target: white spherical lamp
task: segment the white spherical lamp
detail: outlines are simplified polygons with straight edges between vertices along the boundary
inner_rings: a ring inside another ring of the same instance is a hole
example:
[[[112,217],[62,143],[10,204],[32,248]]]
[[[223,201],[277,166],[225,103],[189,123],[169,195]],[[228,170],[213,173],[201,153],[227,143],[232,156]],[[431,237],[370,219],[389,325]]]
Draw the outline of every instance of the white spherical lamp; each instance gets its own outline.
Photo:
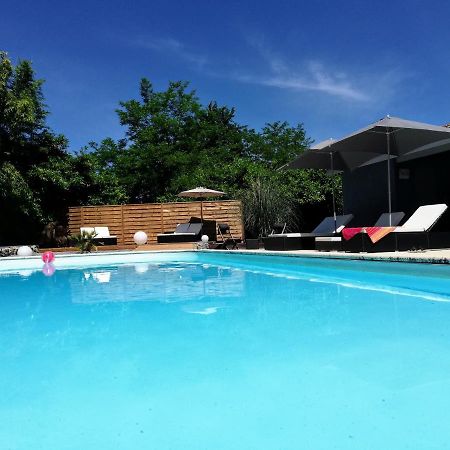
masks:
[[[134,235],[134,241],[136,244],[137,245],[143,245],[147,243],[148,238],[146,233],[142,231],[137,231]]]
[[[201,241],[205,244],[209,242],[209,238],[208,235],[202,235],[201,240]]]
[[[33,250],[28,246],[22,246],[18,248],[17,255],[21,257],[33,256]]]

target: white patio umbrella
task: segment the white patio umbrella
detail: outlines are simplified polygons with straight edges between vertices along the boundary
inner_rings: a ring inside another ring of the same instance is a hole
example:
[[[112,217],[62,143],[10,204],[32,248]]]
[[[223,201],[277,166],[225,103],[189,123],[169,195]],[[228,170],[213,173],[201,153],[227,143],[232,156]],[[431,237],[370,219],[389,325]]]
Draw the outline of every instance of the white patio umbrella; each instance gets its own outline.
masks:
[[[178,194],[178,196],[183,197],[196,198],[200,199],[201,205],[201,221],[203,224],[203,200],[210,197],[219,197],[225,195],[225,192],[210,189],[202,187],[197,187],[190,190],[183,191]]]

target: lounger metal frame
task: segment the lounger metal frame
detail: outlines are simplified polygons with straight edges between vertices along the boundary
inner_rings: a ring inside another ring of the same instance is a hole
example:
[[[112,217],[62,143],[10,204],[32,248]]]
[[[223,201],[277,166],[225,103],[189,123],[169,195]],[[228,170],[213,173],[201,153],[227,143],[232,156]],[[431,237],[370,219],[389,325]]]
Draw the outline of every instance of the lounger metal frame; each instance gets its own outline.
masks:
[[[296,237],[282,236],[270,236],[263,239],[264,245],[264,249],[271,251],[279,251],[300,250],[315,249],[315,237],[313,236]]]
[[[229,225],[224,223],[219,223],[217,227],[218,235],[220,235],[222,242],[217,242],[214,248],[216,249],[220,249],[233,250],[238,248],[238,244],[232,233]],[[227,234],[230,237],[226,237]]]

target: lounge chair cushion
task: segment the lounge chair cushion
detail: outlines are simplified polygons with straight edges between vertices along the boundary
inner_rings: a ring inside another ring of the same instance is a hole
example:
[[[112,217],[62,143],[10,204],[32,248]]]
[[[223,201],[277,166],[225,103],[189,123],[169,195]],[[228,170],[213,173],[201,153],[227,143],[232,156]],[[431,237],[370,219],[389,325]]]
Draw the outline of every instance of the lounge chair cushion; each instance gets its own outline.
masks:
[[[327,217],[313,230],[311,234],[332,234],[336,233],[340,233],[345,226],[350,222],[353,217],[352,213],[347,215],[336,216],[336,231],[335,228],[335,222],[334,217]]]
[[[117,237],[111,235],[108,227],[94,227],[95,231],[97,234],[96,238],[112,238]]]
[[[397,226],[401,221],[404,218],[405,214],[404,212],[394,212],[390,214],[389,213],[385,213],[381,214],[374,226],[375,227],[380,227]],[[391,218],[391,220],[389,220],[389,215]]]
[[[93,227],[81,227],[80,229],[80,233],[93,233],[95,232],[95,228]]]
[[[276,234],[272,234],[267,237],[276,237],[297,238],[310,237],[329,236],[330,234],[334,234],[333,230],[332,232],[324,233],[317,233],[313,232],[309,233],[292,233]]]
[[[172,233],[161,233],[156,236],[165,236],[165,237],[173,235],[184,236],[196,236],[200,234],[202,230],[202,224],[200,223],[185,223],[177,225],[176,230]]]
[[[447,204],[435,204],[433,205],[427,205],[419,207],[411,217],[406,221],[404,225],[398,227],[393,231],[398,232],[421,232],[430,230],[433,226],[446,210],[447,208]]]
[[[182,223],[177,225],[175,230],[174,233],[176,234],[183,233],[187,233],[190,225],[190,223]]]
[[[96,234],[95,239],[115,239],[118,237],[110,235],[109,229],[110,228],[101,226],[99,227],[81,227],[80,229],[80,233],[90,233],[95,232]]]
[[[202,229],[202,224],[200,223],[190,223],[189,225],[188,232],[196,235],[201,233]]]
[[[282,234],[270,234],[269,237],[302,237],[306,234],[309,234],[307,233],[284,233]]]
[[[325,237],[318,237],[314,240],[317,242],[339,242],[343,239],[341,237],[337,236],[329,236]]]
[[[174,232],[174,234],[192,234],[196,235],[200,233],[202,228],[202,224],[200,223],[185,223],[177,225],[177,226]]]

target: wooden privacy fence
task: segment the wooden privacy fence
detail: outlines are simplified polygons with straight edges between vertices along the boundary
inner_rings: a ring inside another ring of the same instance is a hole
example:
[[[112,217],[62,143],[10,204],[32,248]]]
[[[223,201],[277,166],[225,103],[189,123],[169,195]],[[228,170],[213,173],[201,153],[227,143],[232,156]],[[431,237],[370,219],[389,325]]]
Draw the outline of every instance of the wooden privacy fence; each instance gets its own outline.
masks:
[[[145,204],[111,205],[69,207],[69,234],[78,234],[81,227],[108,226],[111,234],[117,236],[118,245],[134,245],[133,236],[136,231],[143,231],[147,233],[149,243],[156,243],[156,234],[174,231],[177,224],[188,222],[191,217],[200,217],[200,201],[192,202],[155,203]],[[214,220],[218,223],[225,223],[229,224],[234,237],[242,239],[243,235],[242,210],[240,201],[232,200],[228,201],[203,201],[203,220]]]

